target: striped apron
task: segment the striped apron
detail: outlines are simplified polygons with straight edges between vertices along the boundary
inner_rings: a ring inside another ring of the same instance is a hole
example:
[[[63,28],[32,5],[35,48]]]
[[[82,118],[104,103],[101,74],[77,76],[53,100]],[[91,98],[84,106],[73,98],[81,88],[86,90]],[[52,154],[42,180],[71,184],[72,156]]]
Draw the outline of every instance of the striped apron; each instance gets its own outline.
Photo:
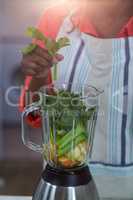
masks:
[[[100,39],[80,32],[77,28],[73,28],[73,25],[71,21],[71,17],[69,16],[64,21],[56,38],[65,36],[69,38],[71,45],[59,51],[64,56],[64,60],[58,64],[58,79],[61,81],[69,82],[82,85],[87,84],[95,86],[96,88],[104,90],[99,99],[99,110],[95,133],[94,143],[92,155],[92,159],[89,165],[93,174],[101,196],[106,197],[122,197],[126,199],[129,197],[133,199],[133,191],[132,187],[133,183],[133,87],[133,37],[114,39]]]

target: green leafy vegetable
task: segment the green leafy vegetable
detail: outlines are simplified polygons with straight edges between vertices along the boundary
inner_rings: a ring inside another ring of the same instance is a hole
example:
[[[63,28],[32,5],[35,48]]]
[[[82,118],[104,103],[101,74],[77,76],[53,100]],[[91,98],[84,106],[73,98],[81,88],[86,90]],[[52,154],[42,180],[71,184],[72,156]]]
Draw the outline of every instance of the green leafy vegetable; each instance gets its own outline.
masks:
[[[78,164],[84,162],[85,157],[87,153],[87,147],[89,135],[87,128],[88,122],[89,121],[96,110],[96,107],[91,108],[87,110],[85,105],[82,99],[80,99],[80,94],[76,94],[69,91],[61,90],[59,90],[54,96],[52,95],[45,95],[45,101],[44,99],[45,104],[43,104],[43,109],[49,113],[49,117],[50,125],[52,128],[54,123],[54,127],[56,131],[56,151],[57,159],[62,166],[64,165],[65,166],[70,167]],[[53,144],[54,147],[55,142],[53,140],[54,134],[51,128],[50,135],[51,141],[49,142]],[[54,155],[53,148],[50,151],[53,156],[53,163],[55,158]],[[52,117],[54,114],[54,121]]]
[[[29,27],[26,32],[26,35],[29,37],[33,38],[34,40],[34,38],[38,40],[45,41],[48,39],[43,35],[44,34],[37,29],[33,27]]]
[[[44,103],[43,101],[41,107],[44,111],[44,113],[49,113],[50,135],[50,141],[51,147],[49,151],[51,156],[50,159],[55,165],[68,168],[75,166],[79,166],[79,165],[84,163],[88,152],[90,148],[93,135],[94,126],[95,122],[93,121],[89,126],[90,128],[88,129],[88,122],[90,122],[95,119],[96,106],[87,108],[83,99],[80,99],[81,94],[76,94],[69,91],[63,90],[59,90],[53,95],[43,95]],[[47,154],[45,150],[49,147],[44,146],[44,154]],[[54,115],[54,120],[53,118]]]
[[[57,48],[58,50],[63,47],[71,45],[69,43],[69,39],[65,37],[61,37],[63,38],[58,39],[57,44]]]
[[[58,154],[59,158],[61,156],[65,156],[63,155],[69,152],[71,152],[71,148],[72,144],[70,142],[62,148],[59,147],[58,152]],[[86,141],[86,136],[85,138],[84,134],[83,134],[79,135],[79,136],[74,139],[76,140],[73,140],[73,150],[76,146],[77,145],[82,142],[85,141]]]
[[[57,41],[52,39],[52,38],[47,37],[40,31],[36,28],[34,27],[29,27],[26,32],[26,35],[31,38],[42,42],[48,51],[51,56],[55,56],[60,49],[62,48],[70,45],[70,42],[68,38],[64,37],[58,39]],[[28,46],[23,49],[22,48],[22,52],[25,56],[26,55],[30,53],[37,48],[37,45],[35,44],[29,44]],[[56,64],[52,67],[54,67],[53,78],[55,80],[57,80],[57,66]]]
[[[35,44],[29,44],[28,47],[22,49],[22,52],[24,55],[29,54],[34,50],[36,49],[37,45]]]
[[[73,131],[72,129],[69,133],[65,134],[65,136],[60,139],[61,140],[57,142],[57,145],[61,147],[59,148],[63,148],[67,143],[69,143],[75,139],[73,138],[75,138],[81,134],[86,132],[85,131],[84,127],[80,124],[78,124],[75,130],[74,134],[73,135]]]

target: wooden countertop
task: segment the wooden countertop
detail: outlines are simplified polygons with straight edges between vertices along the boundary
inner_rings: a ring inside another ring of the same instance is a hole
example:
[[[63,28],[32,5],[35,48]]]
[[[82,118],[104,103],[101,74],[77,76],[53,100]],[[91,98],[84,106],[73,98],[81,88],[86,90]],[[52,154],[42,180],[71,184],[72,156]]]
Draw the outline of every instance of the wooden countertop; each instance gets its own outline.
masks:
[[[24,196],[0,196],[0,200],[32,200],[32,197],[28,196],[30,197]],[[118,198],[120,199],[105,198],[103,199],[99,199],[102,200],[133,200],[131,199],[122,199]]]

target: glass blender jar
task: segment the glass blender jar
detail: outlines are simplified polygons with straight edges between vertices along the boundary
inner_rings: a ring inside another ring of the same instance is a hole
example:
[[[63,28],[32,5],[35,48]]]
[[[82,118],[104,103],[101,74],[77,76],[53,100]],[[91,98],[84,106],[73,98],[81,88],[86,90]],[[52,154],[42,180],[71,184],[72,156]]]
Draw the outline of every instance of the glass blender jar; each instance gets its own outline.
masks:
[[[99,199],[96,187],[89,170],[88,163],[91,156],[93,144],[96,120],[97,113],[98,107],[98,99],[99,91],[95,88],[91,86],[84,86],[80,87],[77,85],[71,85],[69,84],[56,82],[56,83],[44,87],[38,92],[39,100],[26,107],[22,115],[22,139],[24,144],[32,150],[37,151],[41,153],[43,158],[47,163],[47,165],[42,174],[41,180],[33,197],[34,200],[54,200],[58,199],[65,200],[84,200],[88,199],[93,200]],[[35,112],[39,113],[41,119],[42,135],[41,144],[37,145],[28,139],[28,135],[25,129],[25,121],[30,114]],[[87,191],[84,194],[83,191]]]

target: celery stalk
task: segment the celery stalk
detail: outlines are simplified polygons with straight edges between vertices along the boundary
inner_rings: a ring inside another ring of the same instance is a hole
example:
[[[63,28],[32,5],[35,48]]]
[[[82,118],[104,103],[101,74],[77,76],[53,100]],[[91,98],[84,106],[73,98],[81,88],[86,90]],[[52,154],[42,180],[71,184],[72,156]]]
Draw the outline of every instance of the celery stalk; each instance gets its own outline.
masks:
[[[72,130],[60,139],[61,140],[57,142],[57,146],[58,145],[64,146],[64,143],[68,143],[69,142],[77,136],[83,133],[84,131],[85,133],[85,130],[83,126],[81,126],[83,125],[79,123],[76,128],[74,132],[74,136],[73,134],[73,130]]]
[[[72,150],[71,149],[72,144],[69,142],[67,145],[62,148],[59,147],[58,151],[58,155],[59,157],[62,156]],[[85,135],[82,134],[77,137],[76,138],[74,142],[73,141],[74,145],[73,148],[78,144],[81,142],[85,141],[86,139]]]

